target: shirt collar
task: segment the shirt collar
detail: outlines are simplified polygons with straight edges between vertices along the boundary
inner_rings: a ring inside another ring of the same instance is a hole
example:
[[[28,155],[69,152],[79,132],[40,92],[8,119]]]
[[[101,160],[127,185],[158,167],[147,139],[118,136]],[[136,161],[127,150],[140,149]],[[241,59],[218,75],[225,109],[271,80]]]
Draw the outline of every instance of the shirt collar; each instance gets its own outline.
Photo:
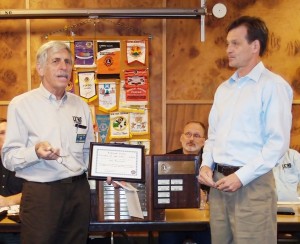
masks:
[[[56,102],[56,96],[51,93],[46,89],[42,83],[41,82],[39,89],[41,94],[50,101],[51,101],[55,100]],[[63,97],[62,96],[62,101],[65,102],[67,98],[67,93],[66,91]]]
[[[237,71],[229,78],[229,82],[232,83],[236,82],[238,79],[242,78],[242,79],[246,78],[246,80],[252,80],[256,82],[258,82],[259,79],[261,75],[265,68],[264,64],[260,61],[246,76],[242,77],[238,77],[238,73]]]

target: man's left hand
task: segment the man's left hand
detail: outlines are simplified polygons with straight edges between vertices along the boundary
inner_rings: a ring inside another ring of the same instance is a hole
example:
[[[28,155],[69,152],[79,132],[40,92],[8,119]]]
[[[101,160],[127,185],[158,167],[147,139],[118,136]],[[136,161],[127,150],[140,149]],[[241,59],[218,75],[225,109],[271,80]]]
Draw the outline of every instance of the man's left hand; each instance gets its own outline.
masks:
[[[216,188],[221,191],[230,192],[234,192],[239,189],[242,185],[242,184],[240,180],[235,173],[233,173],[223,178],[216,182]]]
[[[117,189],[121,187],[121,186],[113,181],[111,177],[107,177],[106,183],[110,185],[113,185],[114,188]],[[121,182],[122,185],[126,185],[126,182],[122,181]]]

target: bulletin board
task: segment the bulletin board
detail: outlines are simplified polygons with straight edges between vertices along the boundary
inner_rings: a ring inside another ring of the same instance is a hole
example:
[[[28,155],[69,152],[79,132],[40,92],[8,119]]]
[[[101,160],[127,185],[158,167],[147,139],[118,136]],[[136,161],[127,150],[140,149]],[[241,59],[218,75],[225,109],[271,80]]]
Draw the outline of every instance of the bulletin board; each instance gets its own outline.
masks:
[[[144,155],[150,155],[150,100],[149,59],[149,36],[113,36],[97,37],[81,36],[59,37],[51,36],[50,40],[58,40],[63,41],[70,46],[73,56],[74,63],[73,67],[72,78],[66,90],[78,95],[89,105],[92,115],[96,142],[105,143],[122,143],[132,145],[143,145],[145,149]],[[93,186],[91,186],[91,197],[92,219],[99,221],[108,221],[131,220],[134,218],[128,215],[128,209],[120,206],[128,203],[121,197],[120,189],[116,189],[102,181],[96,180],[95,191]],[[151,216],[150,196],[146,195],[146,189],[150,185],[139,184],[139,193],[142,201],[144,220],[148,220]],[[109,206],[103,202],[110,201],[111,196],[114,200]],[[147,178],[148,184],[152,183]],[[152,172],[146,169],[145,172]],[[147,192],[151,192],[148,188]]]
[[[52,36],[50,40],[58,40],[66,42],[70,47],[72,51],[74,63],[73,68],[72,78],[66,90],[79,95],[90,107],[93,119],[96,142],[107,143],[122,143],[136,145],[145,145],[145,155],[150,155],[150,99],[149,60],[149,43],[148,36],[108,36],[95,38],[86,36],[75,37],[58,37]]]

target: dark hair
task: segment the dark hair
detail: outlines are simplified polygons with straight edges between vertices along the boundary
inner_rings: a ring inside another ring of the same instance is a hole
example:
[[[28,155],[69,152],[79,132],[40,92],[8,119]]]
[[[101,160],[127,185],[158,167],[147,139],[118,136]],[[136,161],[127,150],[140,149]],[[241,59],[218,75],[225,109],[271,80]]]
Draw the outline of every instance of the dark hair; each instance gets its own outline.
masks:
[[[6,122],[8,121],[4,118],[0,118],[0,123]]]
[[[264,21],[259,18],[255,17],[246,16],[242,16],[234,21],[229,25],[227,29],[227,33],[233,29],[234,29],[240,26],[245,26],[247,29],[247,34],[246,38],[248,42],[249,43],[254,42],[252,41],[258,40],[260,44],[260,50],[259,54],[261,57],[265,53],[267,45],[268,39],[268,34],[269,32],[267,27]]]

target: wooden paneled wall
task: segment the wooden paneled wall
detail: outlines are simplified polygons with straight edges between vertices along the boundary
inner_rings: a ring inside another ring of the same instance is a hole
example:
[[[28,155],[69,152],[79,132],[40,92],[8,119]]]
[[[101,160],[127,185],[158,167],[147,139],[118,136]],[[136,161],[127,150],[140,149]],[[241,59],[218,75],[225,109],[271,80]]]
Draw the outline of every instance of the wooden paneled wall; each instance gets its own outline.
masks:
[[[71,19],[1,20],[0,41],[0,117],[6,116],[8,102],[15,96],[38,86],[40,82],[35,71],[35,52],[41,44],[47,41],[47,36],[67,36],[73,34],[80,36],[131,35],[151,35],[150,48],[150,80],[151,118],[151,154],[163,153],[180,147],[179,138],[184,124],[189,120],[200,120],[206,124],[214,93],[218,85],[232,74],[233,70],[228,69],[225,50],[226,46],[226,37],[225,28],[234,19],[242,15],[253,15],[262,16],[270,30],[270,41],[269,50],[264,60],[266,66],[289,81],[294,90],[293,121],[291,144],[296,149],[300,150],[300,114],[299,110],[300,90],[300,0],[241,0],[237,1],[223,0],[207,0],[208,13],[216,3],[224,3],[228,9],[225,18],[218,19],[210,15],[206,16],[206,39],[204,43],[200,41],[200,21],[189,19],[101,19],[95,20]],[[90,0],[65,1],[57,0],[48,1],[32,0],[0,0],[0,12],[4,9],[30,9],[115,8],[200,8],[200,0],[147,0],[143,1],[129,0]]]

